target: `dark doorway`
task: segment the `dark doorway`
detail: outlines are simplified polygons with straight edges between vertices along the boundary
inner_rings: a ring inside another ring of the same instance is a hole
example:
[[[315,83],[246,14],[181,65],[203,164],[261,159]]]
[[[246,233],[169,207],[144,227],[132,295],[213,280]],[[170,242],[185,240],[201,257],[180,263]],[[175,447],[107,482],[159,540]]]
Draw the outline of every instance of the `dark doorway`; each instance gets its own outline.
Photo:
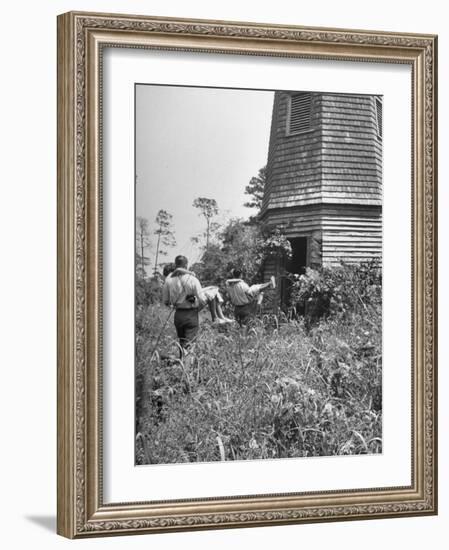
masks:
[[[307,264],[307,237],[300,237],[296,238],[289,239],[292,249],[292,255],[291,259],[287,263],[286,268],[288,272],[293,273],[300,275],[305,272],[305,268]]]
[[[305,273],[305,269],[307,265],[307,237],[289,238],[292,249],[292,257],[285,261],[284,267],[286,272],[284,277],[282,277],[281,284],[281,302],[284,310],[288,310],[291,306],[290,291],[292,282],[289,276],[291,274],[295,274],[300,275]],[[299,310],[297,313],[301,313]]]

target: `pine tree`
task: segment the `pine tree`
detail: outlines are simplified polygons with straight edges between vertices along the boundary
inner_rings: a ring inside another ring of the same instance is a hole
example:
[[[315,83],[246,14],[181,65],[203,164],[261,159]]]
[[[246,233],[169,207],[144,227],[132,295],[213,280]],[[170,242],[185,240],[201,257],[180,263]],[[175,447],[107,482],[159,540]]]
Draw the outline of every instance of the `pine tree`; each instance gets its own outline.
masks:
[[[202,197],[197,197],[193,202],[193,207],[200,209],[200,214],[204,216],[206,220],[206,252],[209,247],[210,234],[211,228],[211,220],[214,216],[218,214],[218,206],[216,200]]]
[[[155,260],[154,267],[154,272],[156,275],[158,264],[159,256],[164,255],[164,256],[168,254],[167,248],[176,246],[176,240],[174,236],[172,222],[173,216],[162,208],[157,215],[155,221],[157,228],[154,233],[157,235],[157,239]]]
[[[244,202],[244,206],[250,208],[254,208],[260,211],[262,204],[266,179],[266,165],[259,170],[259,171],[257,176],[251,178],[250,182],[245,188],[245,194],[250,196],[251,200],[245,203]]]

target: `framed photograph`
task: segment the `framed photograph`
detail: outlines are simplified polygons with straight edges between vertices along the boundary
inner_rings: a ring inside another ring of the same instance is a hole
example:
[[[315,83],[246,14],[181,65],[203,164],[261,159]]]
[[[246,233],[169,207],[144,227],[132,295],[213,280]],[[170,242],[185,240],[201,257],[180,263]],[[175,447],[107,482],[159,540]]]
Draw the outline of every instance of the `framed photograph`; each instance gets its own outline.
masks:
[[[58,533],[69,538],[437,514],[436,274],[437,36],[427,35],[71,12],[58,17]]]

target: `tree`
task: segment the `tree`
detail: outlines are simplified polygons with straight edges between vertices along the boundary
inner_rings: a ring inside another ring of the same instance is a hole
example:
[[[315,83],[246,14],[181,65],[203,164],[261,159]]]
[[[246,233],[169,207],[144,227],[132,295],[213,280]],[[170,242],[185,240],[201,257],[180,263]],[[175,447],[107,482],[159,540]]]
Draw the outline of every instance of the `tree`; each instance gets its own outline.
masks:
[[[208,230],[199,232],[199,233],[191,237],[191,242],[198,245],[205,240],[207,240],[207,234],[209,231],[208,246],[209,250],[213,244],[217,244],[221,242],[221,236],[222,224],[215,222],[210,222]]]
[[[224,282],[227,277],[226,266],[227,268],[227,257],[224,255],[220,245],[215,243],[211,243],[208,249],[204,251],[199,262],[195,263],[191,266],[192,270],[200,280],[203,286],[214,285],[218,285]]]
[[[193,202],[193,207],[200,209],[200,215],[204,216],[206,220],[206,252],[209,247],[209,242],[211,226],[211,220],[214,216],[218,214],[218,206],[216,200],[202,197],[197,197]]]
[[[158,260],[160,255],[167,255],[166,247],[172,247],[176,246],[176,241],[174,236],[172,222],[173,216],[162,208],[157,215],[155,221],[157,228],[154,233],[157,235],[157,240],[154,270],[155,275],[157,272]]]
[[[261,210],[264,193],[265,186],[266,182],[266,165],[259,170],[259,171],[257,176],[251,178],[250,182],[245,188],[245,194],[250,196],[251,200],[245,203],[244,202],[244,206],[250,208],[254,208],[258,210],[258,212]]]
[[[221,284],[228,279],[233,268],[239,268],[243,270],[248,281],[255,282],[259,279],[262,260],[261,250],[262,244],[262,236],[259,224],[251,224],[239,218],[232,218],[217,235],[213,242],[209,242],[209,248],[204,250],[200,261],[191,268],[205,285],[214,284]]]
[[[143,217],[138,217],[136,221],[136,264],[137,272],[143,279],[146,274],[145,266],[149,264],[150,260],[148,256],[146,256],[146,252],[151,246],[150,234],[149,227],[149,223],[147,219]]]
[[[262,264],[263,258],[261,251],[262,249],[263,237],[260,224],[253,224],[238,218],[234,218],[229,221],[222,233],[222,252],[227,258],[227,274],[234,268],[240,268],[244,273],[247,280],[251,283],[258,281]]]

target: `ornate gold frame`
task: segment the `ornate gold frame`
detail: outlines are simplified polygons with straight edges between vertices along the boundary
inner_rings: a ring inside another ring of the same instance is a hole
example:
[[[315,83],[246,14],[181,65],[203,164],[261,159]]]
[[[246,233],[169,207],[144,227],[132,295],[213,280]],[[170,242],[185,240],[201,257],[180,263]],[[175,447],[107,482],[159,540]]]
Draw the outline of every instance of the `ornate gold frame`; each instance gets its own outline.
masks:
[[[212,21],[71,12],[58,17],[58,521],[58,533],[71,538],[105,535],[215,528],[222,528],[434,514],[437,510],[436,369],[437,334],[436,327],[437,240],[436,235],[436,191],[437,37],[432,35],[404,34]],[[288,56],[411,64],[412,69],[413,105],[413,266],[413,350],[412,424],[413,428],[412,463],[413,481],[410,487],[354,491],[327,491],[319,493],[221,498],[153,503],[104,504],[102,500],[101,379],[102,358],[101,345],[101,151],[100,146],[101,68],[102,48],[106,45],[117,47],[149,48],[277,56]]]

